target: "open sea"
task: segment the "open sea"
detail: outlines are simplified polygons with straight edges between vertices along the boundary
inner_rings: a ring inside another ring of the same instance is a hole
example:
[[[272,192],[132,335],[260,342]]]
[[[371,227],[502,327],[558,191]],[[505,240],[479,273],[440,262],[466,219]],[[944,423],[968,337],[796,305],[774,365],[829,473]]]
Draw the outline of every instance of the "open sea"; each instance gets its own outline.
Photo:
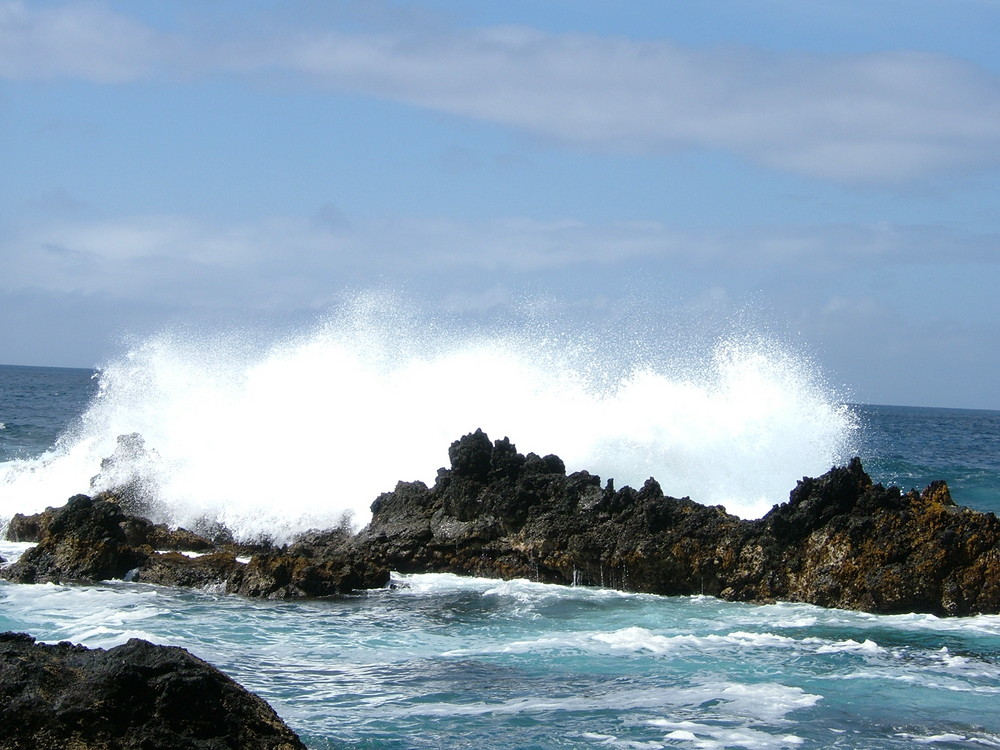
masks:
[[[97,371],[0,366],[0,522],[129,477],[100,475],[100,460],[114,451],[117,435],[138,431],[146,445],[125,470],[158,494],[164,521],[189,526],[206,519],[225,522],[241,536],[286,540],[303,529],[333,525],[347,513],[363,526],[369,502],[400,479],[432,481],[451,441],[481,425],[494,439],[508,435],[522,452],[557,453],[572,470],[586,468],[622,486],[656,476],[665,490],[754,518],[785,499],[797,481],[858,454],[876,481],[918,488],[939,477],[948,481],[956,501],[984,511],[1000,511],[1000,412],[846,404],[803,360],[758,343],[723,343],[691,371],[655,365],[594,371],[593,359],[536,341],[495,340],[399,350],[383,333],[329,326],[293,341],[269,345],[154,337]],[[795,604],[745,605],[703,597],[668,598],[596,589],[434,575],[398,577],[405,586],[333,600],[274,602],[112,581],[91,587],[0,583],[0,630],[26,631],[43,641],[110,647],[134,637],[188,648],[266,699],[311,748],[913,748],[1000,748],[1000,616],[942,619],[925,615],[880,616]],[[26,546],[2,542],[0,556],[13,559]]]

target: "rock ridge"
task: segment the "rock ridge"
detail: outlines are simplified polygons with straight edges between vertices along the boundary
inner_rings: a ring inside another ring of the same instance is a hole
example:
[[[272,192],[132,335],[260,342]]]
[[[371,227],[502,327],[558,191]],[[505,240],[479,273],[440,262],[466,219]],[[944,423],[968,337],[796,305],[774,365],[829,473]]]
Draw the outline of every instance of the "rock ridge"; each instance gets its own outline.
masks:
[[[665,495],[653,478],[638,489],[614,486],[585,471],[568,474],[558,456],[519,455],[507,438],[493,442],[480,429],[451,444],[451,468],[440,470],[433,488],[419,482],[402,482],[372,503],[373,519],[352,543],[364,559],[403,572],[442,572],[598,586],[665,595],[708,594],[729,600],[750,602],[799,601],[825,606],[881,613],[922,612],[945,616],[1000,612],[1000,523],[995,515],[956,506],[944,482],[935,482],[919,493],[873,483],[857,458],[818,477],[801,479],[786,501],[758,520],[742,520],[717,507]]]
[[[350,535],[341,529],[303,538],[291,546],[221,544],[184,529],[173,530],[126,512],[115,492],[105,492],[93,497],[81,494],[70,498],[66,505],[31,516],[16,515],[9,524],[8,540],[38,542],[14,563],[0,570],[0,577],[19,583],[76,583],[89,584],[110,578],[163,585],[203,588],[208,587],[234,594],[273,599],[285,599],[344,595],[356,590],[382,587],[389,581],[389,570],[366,563],[362,568],[356,556],[346,550]]]
[[[707,594],[734,601],[757,602],[792,601],[879,613],[925,612],[943,616],[1000,613],[1000,522],[995,515],[956,506],[944,482],[934,482],[920,493],[874,483],[857,458],[816,478],[803,478],[784,501],[758,520],[741,520],[724,509],[666,495],[657,481],[650,477],[641,488],[621,487],[585,471],[569,473],[558,456],[521,455],[508,437],[494,442],[480,429],[453,442],[449,449],[450,468],[439,469],[434,485],[402,481],[372,502],[372,521],[355,536],[344,529],[311,532],[281,549],[264,544],[250,550],[157,525],[126,512],[115,492],[73,497],[64,507],[12,521],[10,534],[37,535],[39,544],[0,572],[0,576],[17,582],[92,581],[115,577],[166,585],[215,586],[230,593],[271,598],[335,596],[388,584],[390,569],[406,573],[441,572],[597,586],[665,595]],[[206,554],[193,559],[173,550],[188,550],[198,544]]]

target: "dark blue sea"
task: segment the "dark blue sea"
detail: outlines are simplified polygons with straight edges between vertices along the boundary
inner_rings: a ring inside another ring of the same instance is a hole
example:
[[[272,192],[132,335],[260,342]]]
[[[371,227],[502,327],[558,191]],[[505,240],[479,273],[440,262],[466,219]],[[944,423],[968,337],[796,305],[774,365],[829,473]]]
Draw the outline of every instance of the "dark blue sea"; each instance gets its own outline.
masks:
[[[919,614],[881,616],[795,604],[744,605],[702,597],[669,598],[537,583],[424,575],[404,577],[408,585],[332,601],[270,602],[114,581],[87,586],[0,584],[0,630],[26,631],[44,641],[66,640],[106,648],[133,637],[182,646],[213,663],[270,702],[311,748],[913,748],[1000,748],[1000,616],[943,619]],[[1000,412],[845,404],[800,362],[762,351],[722,351],[703,380],[652,370],[627,373],[611,391],[596,389],[571,361],[559,368],[509,343],[393,355],[352,346],[336,331],[260,352],[166,340],[152,340],[100,371],[0,366],[0,525],[14,513],[35,511],[122,478],[97,476],[120,434],[140,433],[146,446],[128,470],[160,495],[169,523],[210,516],[249,536],[266,527],[277,540],[350,514],[360,526],[368,503],[398,479],[433,478],[452,440],[481,425],[494,437],[509,435],[522,451],[552,452],[624,485],[656,475],[666,491],[756,516],[785,499],[797,480],[858,454],[875,480],[908,488],[945,478],[956,501],[984,511],[1000,511]],[[4,542],[0,555],[14,558],[25,546]]]

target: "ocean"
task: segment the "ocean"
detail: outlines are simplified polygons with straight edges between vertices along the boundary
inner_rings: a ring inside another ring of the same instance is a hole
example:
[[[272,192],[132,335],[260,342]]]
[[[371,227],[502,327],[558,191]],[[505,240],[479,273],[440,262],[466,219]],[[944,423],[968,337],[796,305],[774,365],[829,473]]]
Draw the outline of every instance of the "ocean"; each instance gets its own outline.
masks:
[[[369,502],[400,479],[432,481],[451,441],[481,426],[495,439],[508,435],[522,452],[557,453],[571,470],[586,468],[622,486],[656,475],[664,490],[755,518],[786,498],[796,481],[859,454],[875,480],[911,488],[945,478],[957,502],[994,513],[1000,509],[1000,412],[851,404],[819,376],[809,361],[760,341],[722,342],[690,368],[655,362],[595,367],[593,353],[549,339],[468,341],[436,347],[407,335],[408,347],[382,332],[334,325],[280,344],[154,337],[96,371],[0,366],[0,525],[15,512],[33,512],[124,478],[139,479],[157,494],[163,520],[186,526],[217,519],[245,538],[289,539],[303,529],[333,525],[347,514],[363,526]],[[746,605],[702,597],[659,597],[598,589],[435,575],[396,576],[396,587],[334,600],[275,602],[113,581],[94,586],[0,584],[0,630],[26,631],[41,640],[110,648],[134,636],[190,649],[266,699],[311,748],[410,748],[969,748],[1000,747],[1000,616],[943,619],[921,614],[882,616],[796,604]],[[118,434],[141,433],[147,450],[132,456],[127,476],[101,476],[99,460],[113,452]],[[14,558],[26,545],[2,542],[0,556]]]

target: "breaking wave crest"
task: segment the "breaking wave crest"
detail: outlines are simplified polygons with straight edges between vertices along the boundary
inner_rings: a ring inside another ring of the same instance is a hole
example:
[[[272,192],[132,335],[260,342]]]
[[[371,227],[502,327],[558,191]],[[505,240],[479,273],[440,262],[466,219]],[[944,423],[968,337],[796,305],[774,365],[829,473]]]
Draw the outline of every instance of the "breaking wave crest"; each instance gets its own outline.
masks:
[[[166,333],[135,344],[127,354],[101,368],[99,393],[77,426],[42,458],[0,464],[0,519],[61,503],[67,496],[128,481],[140,482],[156,499],[165,521],[189,526],[205,520],[222,522],[241,538],[266,536],[281,540],[308,528],[334,526],[350,513],[356,525],[367,523],[371,501],[403,479],[433,482],[437,468],[446,465],[449,442],[481,426],[493,439],[509,436],[521,451],[561,455],[570,471],[584,469],[635,487],[654,475],[668,494],[720,505],[742,517],[757,517],[785,498],[799,477],[821,473],[852,454],[857,421],[808,360],[755,335],[723,337],[698,353],[619,347],[585,336],[555,335],[547,326],[527,326],[515,332],[463,334],[369,298],[301,335],[262,345],[242,335],[202,336]],[[118,435],[141,435],[141,445],[119,447]],[[119,461],[100,467],[118,446]]]

